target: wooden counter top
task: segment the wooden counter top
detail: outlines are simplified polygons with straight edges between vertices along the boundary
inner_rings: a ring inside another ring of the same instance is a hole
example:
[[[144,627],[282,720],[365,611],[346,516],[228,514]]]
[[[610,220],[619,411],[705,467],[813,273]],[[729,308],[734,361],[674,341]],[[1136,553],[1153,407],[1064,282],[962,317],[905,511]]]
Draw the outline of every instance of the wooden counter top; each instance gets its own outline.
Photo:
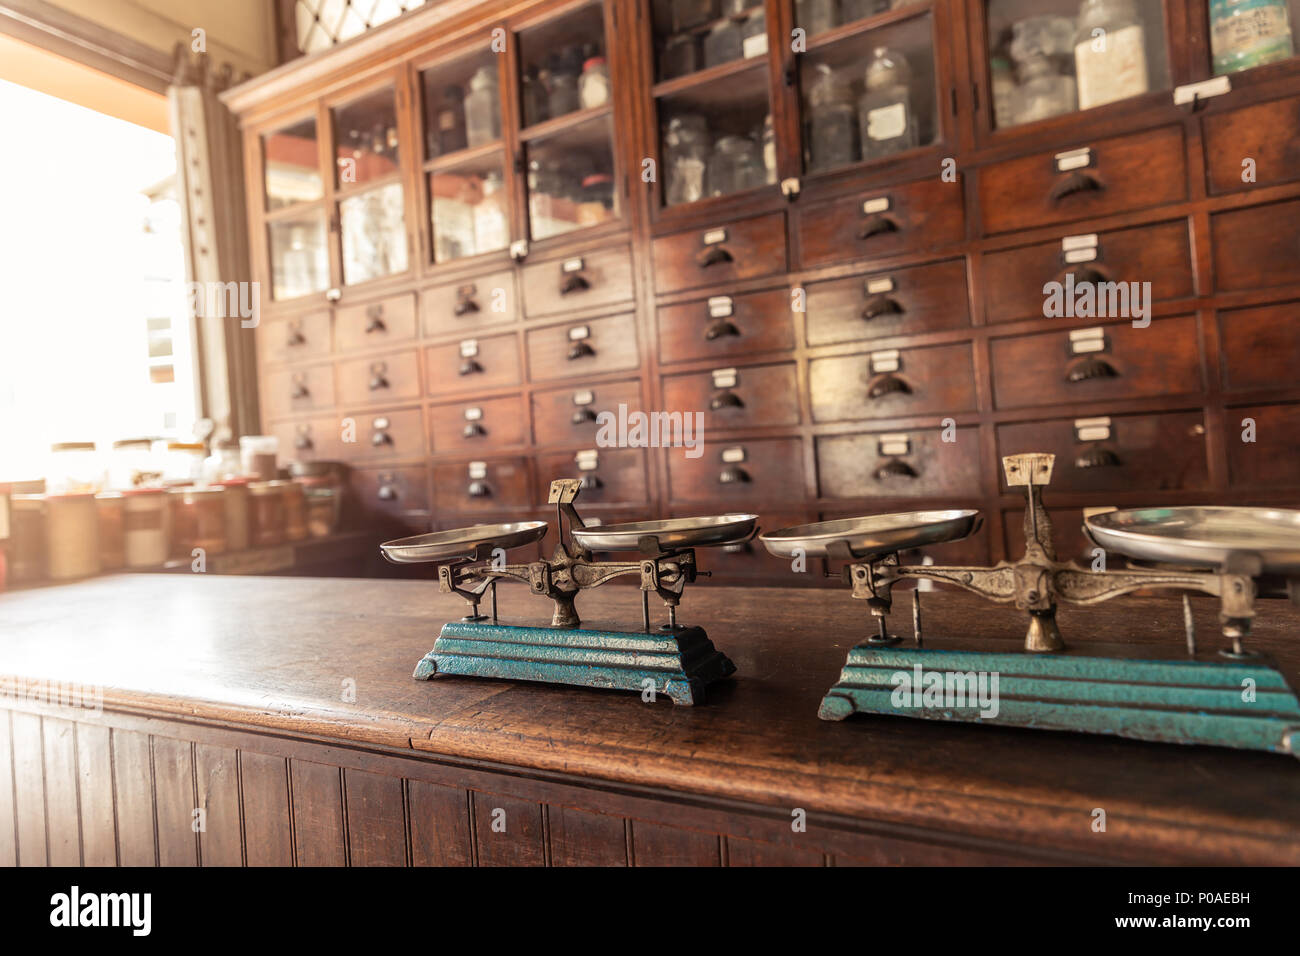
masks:
[[[739,669],[733,680],[714,686],[701,708],[643,703],[636,694],[454,677],[415,682],[410,674],[446,620],[462,615],[464,604],[429,582],[130,574],[0,595],[0,691],[13,694],[16,678],[103,685],[106,710],[263,731],[384,751],[392,748],[448,759],[560,774],[587,785],[675,793],[932,830],[972,833],[1092,859],[1300,864],[1300,763],[1286,756],[881,717],[827,723],[816,718],[820,697],[836,679],[848,648],[866,635],[867,610],[843,591],[695,587],[683,602],[682,622],[702,624]],[[1116,627],[1118,635],[1175,648],[1182,640],[1181,605],[1173,600],[1133,598],[1086,612],[1062,608],[1059,621],[1067,642],[1086,644]],[[955,633],[1017,645],[1024,627],[1016,613],[953,591],[926,594],[927,647]],[[1275,655],[1293,686],[1300,684],[1300,611],[1282,602],[1263,603],[1252,645]],[[579,598],[586,626],[636,626],[640,592],[615,585]],[[503,623],[537,623],[549,614],[544,602],[502,585]],[[1203,643],[1215,645],[1214,604],[1196,603]],[[1106,832],[1092,830],[1096,808],[1106,810]],[[895,613],[895,628],[911,632],[907,613]],[[0,702],[22,710],[21,699]]]

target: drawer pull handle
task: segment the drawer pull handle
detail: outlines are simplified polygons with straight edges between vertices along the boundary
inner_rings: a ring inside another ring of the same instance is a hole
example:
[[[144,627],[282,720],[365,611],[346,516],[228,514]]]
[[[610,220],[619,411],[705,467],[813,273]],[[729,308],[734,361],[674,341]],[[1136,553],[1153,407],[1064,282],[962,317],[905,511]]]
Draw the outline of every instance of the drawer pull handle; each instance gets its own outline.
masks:
[[[377,492],[377,497],[383,501],[391,501],[397,499],[397,492],[395,487],[389,484],[385,484],[380,486]]]
[[[390,384],[388,380],[383,372],[375,371],[368,384],[369,390],[374,391],[389,388]]]
[[[874,478],[878,481],[886,481],[902,479],[911,480],[920,476],[908,463],[898,458],[891,458],[874,471]]]
[[[729,251],[720,245],[711,245],[696,257],[697,265],[703,269],[726,263],[730,263],[734,261],[733,257]]]
[[[1084,265],[1076,267],[1063,269],[1057,276],[1057,281],[1064,285],[1067,274],[1074,273],[1074,284],[1098,284],[1110,280],[1103,272],[1091,266]]]
[[[453,308],[453,316],[460,317],[470,313],[476,313],[480,311],[480,308],[476,301],[471,298],[463,298],[458,300]]]
[[[290,331],[286,341],[286,346],[290,348],[305,345],[307,341],[300,328],[294,326]]]
[[[603,487],[603,483],[597,475],[587,473],[582,476],[579,481],[579,488],[582,490],[596,490]]]
[[[1119,377],[1119,373],[1110,363],[1094,355],[1076,363],[1067,370],[1066,381],[1071,384],[1100,379]]]
[[[741,333],[737,327],[730,321],[726,319],[719,319],[711,324],[705,331],[705,337],[707,341],[713,341],[721,338],[730,336],[739,337]]]
[[[1072,195],[1080,193],[1101,191],[1104,187],[1098,179],[1091,175],[1076,171],[1058,182],[1053,186],[1049,194],[1050,199],[1054,202],[1059,202]]]
[[[860,228],[857,236],[859,240],[866,240],[878,235],[892,233],[900,231],[897,225],[891,218],[881,215],[873,215],[864,221]]]
[[[736,484],[749,483],[751,479],[748,473],[743,468],[733,465],[725,468],[721,471],[718,477],[719,484]]]
[[[292,399],[300,399],[307,398],[310,393],[305,383],[299,382],[294,385],[292,392]]]
[[[912,388],[900,378],[892,374],[886,374],[875,379],[868,388],[868,398],[873,400],[895,395],[904,394],[902,395],[912,394]]]
[[[568,361],[574,361],[582,358],[595,356],[596,352],[586,341],[579,341],[572,344],[568,352],[567,357]]]
[[[898,315],[904,312],[903,307],[893,298],[883,295],[877,295],[868,300],[861,311],[861,318],[867,322],[886,315]]]
[[[479,480],[474,480],[468,487],[467,492],[470,497],[477,498],[491,497],[491,490],[485,481]]]
[[[580,408],[573,412],[571,418],[571,422],[575,427],[597,421],[597,415],[591,408]]]
[[[370,316],[364,330],[365,334],[372,334],[376,332],[383,332],[387,331],[386,325],[381,317],[377,316]]]
[[[300,451],[310,450],[313,446],[312,440],[309,436],[300,434],[295,438],[295,448]]]
[[[1121,461],[1113,451],[1100,446],[1094,446],[1082,453],[1075,459],[1075,468],[1085,470],[1097,468],[1114,467],[1121,465]]]
[[[724,390],[715,394],[710,401],[710,411],[718,411],[728,408],[745,408],[743,400],[733,392],[729,390]]]
[[[560,296],[565,296],[577,292],[589,290],[591,286],[589,280],[580,274],[574,273],[570,273],[565,276],[559,290]]]
[[[462,376],[478,373],[483,371],[483,367],[474,358],[464,358],[461,363],[458,370],[458,374]]]
[[[393,440],[387,431],[379,430],[372,433],[372,445],[375,447],[380,447],[384,445],[393,445]]]
[[[488,434],[481,424],[477,422],[470,422],[465,425],[463,429],[463,438],[467,440],[477,438],[484,437]]]

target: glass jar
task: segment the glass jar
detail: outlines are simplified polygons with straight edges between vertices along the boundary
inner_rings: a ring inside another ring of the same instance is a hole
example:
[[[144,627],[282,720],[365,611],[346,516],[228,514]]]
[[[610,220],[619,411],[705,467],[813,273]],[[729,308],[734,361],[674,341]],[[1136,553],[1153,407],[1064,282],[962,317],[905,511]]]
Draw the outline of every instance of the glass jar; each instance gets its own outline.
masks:
[[[14,494],[11,499],[11,520],[8,577],[15,584],[36,582],[44,579],[46,575],[45,544],[46,534],[45,528],[46,518],[44,494]]]
[[[187,560],[192,559],[194,550],[201,549],[208,555],[220,554],[226,550],[224,489],[220,487],[201,488],[187,487],[171,489],[168,494],[171,503],[172,537],[172,557]]]
[[[756,12],[747,18],[742,25],[741,34],[742,56],[747,59],[766,55],[768,48],[765,11],[760,7]]]
[[[727,134],[716,141],[709,163],[707,179],[710,197],[725,195],[763,184],[764,174],[757,147],[750,138]]]
[[[461,87],[456,85],[449,85],[443,90],[442,100],[436,115],[436,129],[429,132],[429,158],[445,155],[463,149],[467,146],[467,131],[464,104],[465,94]]]
[[[995,128],[1005,128],[1013,125],[1013,102],[1016,84],[1014,74],[1010,60],[1004,56],[993,56],[990,60],[991,85],[995,119]]]
[[[202,481],[209,483],[216,482],[229,477],[235,477],[242,474],[242,462],[239,443],[233,439],[220,439],[213,442],[212,452],[203,462]]]
[[[743,40],[741,24],[731,20],[725,20],[715,25],[705,36],[702,43],[703,53],[703,64],[706,69],[739,59],[743,56]]]
[[[804,30],[809,37],[834,28],[839,21],[837,15],[836,0],[797,0],[796,9],[796,25]],[[846,16],[846,20],[859,18]]]
[[[1074,38],[1076,30],[1075,21],[1067,17],[1052,15],[1035,15],[1015,22],[1012,26],[1012,37],[1009,49],[1012,57],[1017,63],[1022,65],[1037,57],[1044,56],[1069,60],[1072,68],[1073,61]]]
[[[242,471],[243,475],[269,481],[275,479],[278,473],[277,457],[278,453],[278,440],[275,436],[251,435],[240,437],[240,448]]]
[[[94,442],[65,442],[51,445],[46,478],[46,492],[52,494],[64,494],[93,493],[103,488],[106,476]]]
[[[1287,59],[1295,54],[1287,0],[1210,0],[1211,43],[1215,75],[1231,73]]]
[[[815,64],[807,96],[809,137],[809,168],[815,170],[827,169],[856,162],[859,157],[857,138],[858,132],[858,118],[849,81],[826,63]]]
[[[251,511],[249,487],[250,483],[249,479],[241,477],[227,477],[215,484],[223,489],[226,551],[244,551],[250,547],[250,517]]]
[[[696,36],[690,33],[681,33],[670,37],[666,42],[660,59],[660,80],[666,80],[687,75],[700,69],[700,53]]]
[[[169,557],[171,524],[168,497],[167,493],[158,488],[138,488],[123,491],[124,513],[124,550],[126,567],[134,569],[163,567]]]
[[[284,514],[284,536],[286,540],[293,541],[301,540],[307,537],[305,496],[302,484],[292,480],[281,480],[273,483],[281,486],[283,516]]]
[[[463,104],[466,140],[468,147],[480,146],[501,139],[498,74],[495,65],[479,67],[470,80]]]
[[[506,213],[502,174],[494,170],[485,176],[481,186],[482,190],[481,195],[473,205],[475,253],[483,253],[507,248],[509,244],[509,228]]]
[[[759,136],[766,183],[771,184],[775,183],[777,178],[776,148],[773,120],[770,113],[765,116]]]
[[[55,494],[45,495],[45,550],[47,575],[52,580],[67,580],[86,577],[99,573],[100,567],[98,507],[94,493]]]
[[[164,463],[164,481],[173,484],[201,482],[206,449],[203,444],[198,442],[179,442],[173,441],[166,444],[166,457]]]
[[[252,515],[251,522],[251,535],[252,543],[256,548],[281,544],[285,539],[285,521],[283,483],[275,481],[250,481],[249,489]]]
[[[304,488],[306,507],[306,520],[309,536],[315,538],[329,537],[338,530],[341,504],[341,496],[338,489],[326,487]]]
[[[550,77],[548,89],[548,114],[553,118],[573,112],[580,108],[580,100],[578,90],[578,81],[581,61],[576,59],[574,49],[570,48],[555,56],[551,62]]]
[[[866,69],[863,94],[858,101],[858,123],[862,159],[869,160],[884,157],[919,145],[919,134],[911,104],[911,71],[906,58],[901,52],[878,47]]]
[[[594,56],[584,62],[579,82],[579,98],[582,109],[593,109],[604,105],[609,102],[610,80],[608,68],[604,56]]]
[[[1075,110],[1077,106],[1074,78],[1057,73],[1050,59],[1044,55],[1039,55],[1022,64],[1020,68],[1020,82],[1015,91],[1012,110],[1014,124],[1024,124],[1064,114]]]
[[[1079,109],[1085,110],[1146,93],[1149,89],[1149,82],[1144,25],[1133,0],[1083,0],[1078,17],[1074,45],[1078,102]]]
[[[112,492],[101,492],[96,497],[98,520],[99,550],[101,571],[116,570],[122,568],[125,562],[124,543],[124,499],[120,493]]]
[[[524,125],[529,126],[544,121],[548,116],[547,92],[538,67],[531,64],[523,73],[521,99]]]
[[[671,12],[672,30],[681,31],[703,24],[717,17],[717,5],[716,0],[671,0]]]
[[[682,114],[671,118],[664,136],[664,159],[666,167],[665,201],[668,206],[697,201],[705,197],[706,171],[711,145],[710,137],[704,117],[696,114]]]
[[[109,457],[108,488],[120,491],[135,487],[161,484],[163,467],[152,452],[152,440],[147,438],[118,440],[114,442]]]

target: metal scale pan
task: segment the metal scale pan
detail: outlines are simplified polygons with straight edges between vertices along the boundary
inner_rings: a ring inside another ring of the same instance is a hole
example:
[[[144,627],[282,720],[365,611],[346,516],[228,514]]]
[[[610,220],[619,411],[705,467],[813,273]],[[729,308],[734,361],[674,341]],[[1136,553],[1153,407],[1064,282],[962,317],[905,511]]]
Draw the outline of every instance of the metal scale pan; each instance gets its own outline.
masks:
[[[762,535],[759,539],[773,555],[783,558],[794,558],[796,549],[808,557],[830,557],[833,544],[843,543],[854,557],[878,556],[969,537],[979,526],[979,512],[974,510],[939,510],[876,515],[836,520],[793,527]]]
[[[1300,576],[1300,511],[1268,508],[1223,506],[1129,509],[1094,514],[1085,519],[1085,529],[1096,544],[1105,549],[1138,560],[1208,567],[1221,567],[1234,555],[1258,555],[1264,573],[1292,577]]]
[[[722,546],[746,540],[754,534],[757,515],[736,513],[714,516],[682,518],[613,524],[607,526],[572,529],[571,534],[575,542],[584,548],[595,551],[623,551],[638,550],[642,540],[653,537],[661,552],[704,546]]]
[[[500,524],[484,524],[458,529],[434,532],[392,540],[381,545],[382,553],[389,562],[399,564],[454,561],[475,559],[482,549],[500,548],[506,551],[542,540],[549,526],[543,520]]]

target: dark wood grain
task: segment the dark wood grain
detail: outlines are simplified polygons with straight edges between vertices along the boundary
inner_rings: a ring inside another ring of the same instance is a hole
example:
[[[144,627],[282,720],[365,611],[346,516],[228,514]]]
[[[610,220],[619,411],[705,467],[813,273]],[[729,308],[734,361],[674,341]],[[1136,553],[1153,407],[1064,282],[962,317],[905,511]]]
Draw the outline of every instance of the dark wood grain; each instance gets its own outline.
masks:
[[[603,413],[609,413],[617,417],[620,405],[626,405],[628,411],[644,411],[640,381],[634,380],[593,384],[576,379],[572,384],[563,388],[550,388],[532,392],[531,401],[534,432],[537,444],[542,446],[579,444],[584,447],[595,447],[600,424],[596,419]],[[586,392],[590,392],[591,403],[581,405],[575,404],[575,396],[586,399]],[[574,415],[584,408],[592,414],[575,421]]]
[[[1236,110],[1208,116],[1203,120],[1206,172],[1210,193],[1224,193],[1246,190],[1258,185],[1270,185],[1295,180],[1300,174],[1300,140],[1294,133],[1300,126],[1300,97],[1290,96]],[[1254,176],[1247,182],[1243,163],[1246,158],[1254,159]]]
[[[403,787],[401,778],[360,771],[346,771],[344,775],[350,858],[354,866],[406,866],[406,829]]]
[[[471,866],[474,861],[473,847],[474,835],[470,828],[470,795],[462,789],[412,780],[408,786],[411,831],[412,863],[416,866]]]
[[[196,866],[198,861],[197,823],[194,813],[197,806],[194,787],[194,774],[190,743],[165,737],[155,737],[153,750],[159,862],[161,866]]]
[[[286,761],[282,758],[253,752],[243,752],[240,756],[240,775],[243,797],[243,814],[247,855],[248,865],[288,866],[294,862]]]
[[[546,864],[546,848],[541,807],[535,803],[495,793],[474,793],[475,838],[478,864],[482,866],[541,866]]]
[[[18,848],[18,865],[23,866],[47,866],[48,861],[41,719],[38,715],[14,712],[11,717],[14,808]]]
[[[295,844],[297,848],[296,863],[300,866],[342,866],[346,861],[346,841],[340,771],[337,767],[301,760],[293,760],[290,765],[293,787],[293,811]]]
[[[626,246],[616,248],[604,249],[580,256],[527,263],[521,273],[525,314],[529,319],[550,315],[568,313],[576,310],[608,307],[634,298],[632,251]],[[570,283],[571,291],[562,292],[571,276],[583,281]]]
[[[785,351],[793,349],[796,343],[793,324],[793,302],[790,290],[783,287],[753,293],[731,296],[731,316],[714,318],[710,313],[708,298],[658,309],[659,355],[664,363],[697,359],[724,360],[766,351]],[[724,334],[719,331],[718,321],[726,322]]]
[[[869,353],[815,359],[809,363],[810,400],[814,422],[832,422],[868,418],[895,418],[938,414],[946,416],[973,409],[977,404],[972,354],[969,344],[962,344],[910,348],[901,351],[901,367],[891,376],[905,383],[906,390],[871,397],[872,389],[886,374],[873,372]]]
[[[715,867],[721,865],[721,851],[719,838],[715,834],[635,821],[632,827],[632,848],[635,866],[674,866]]]
[[[1248,207],[1215,213],[1209,218],[1212,237],[1215,288],[1222,291],[1233,291],[1295,283],[1296,248],[1300,248],[1300,200]]]
[[[76,724],[78,785],[78,802],[82,836],[82,861],[84,866],[115,866],[117,862],[116,832],[111,740],[111,730],[101,723],[81,721]]]
[[[733,837],[728,837],[726,841],[727,865],[732,866],[768,867],[773,866],[797,866],[804,867],[825,865],[825,856],[819,849],[792,847]]]
[[[43,755],[49,866],[80,866],[82,861],[77,776],[76,730],[72,721],[64,718],[44,717],[42,721]]]
[[[239,866],[243,861],[243,838],[238,771],[238,752],[232,748],[197,743],[194,748],[194,759],[198,807],[204,811],[204,828],[199,832],[200,858],[202,866]]]
[[[785,271],[787,263],[783,212],[728,222],[721,241],[706,244],[706,239],[716,239],[714,225],[653,239],[651,247],[656,290],[665,293],[777,274]],[[706,257],[710,246],[724,250],[727,256],[708,266]]]
[[[545,382],[561,379],[582,378],[597,374],[635,369],[640,364],[634,318],[630,315],[621,315],[532,329],[526,334],[529,374],[532,381]],[[591,350],[590,354],[577,355],[573,350],[579,343],[573,338],[585,330],[588,336],[580,341]]]
[[[430,447],[439,453],[477,454],[481,451],[515,447],[528,444],[531,438],[526,408],[520,395],[478,401],[468,400],[452,404],[431,405],[428,410]],[[466,414],[474,415],[477,409],[477,416],[471,421]],[[473,425],[478,426],[467,433],[466,428]]]
[[[627,866],[626,821],[621,817],[562,806],[550,806],[548,816],[550,830],[551,862],[553,866]]]
[[[966,233],[963,206],[964,183],[960,176],[956,182],[946,182],[936,174],[912,183],[869,186],[853,196],[827,205],[810,204],[799,209],[798,236],[804,268],[851,260],[875,260],[921,249],[931,253],[960,241]],[[886,205],[882,212],[866,212],[867,203]],[[875,231],[876,222],[882,219],[890,225],[885,231]]]
[[[811,283],[806,286],[807,338],[809,346],[817,346],[962,328],[970,324],[965,262],[960,259],[951,259],[929,265],[858,275],[842,279]],[[868,285],[880,287],[881,291],[871,292]]]
[[[121,866],[154,866],[157,862],[155,836],[154,794],[150,739],[145,733],[114,730],[112,736],[112,756],[118,844],[117,854]]]

